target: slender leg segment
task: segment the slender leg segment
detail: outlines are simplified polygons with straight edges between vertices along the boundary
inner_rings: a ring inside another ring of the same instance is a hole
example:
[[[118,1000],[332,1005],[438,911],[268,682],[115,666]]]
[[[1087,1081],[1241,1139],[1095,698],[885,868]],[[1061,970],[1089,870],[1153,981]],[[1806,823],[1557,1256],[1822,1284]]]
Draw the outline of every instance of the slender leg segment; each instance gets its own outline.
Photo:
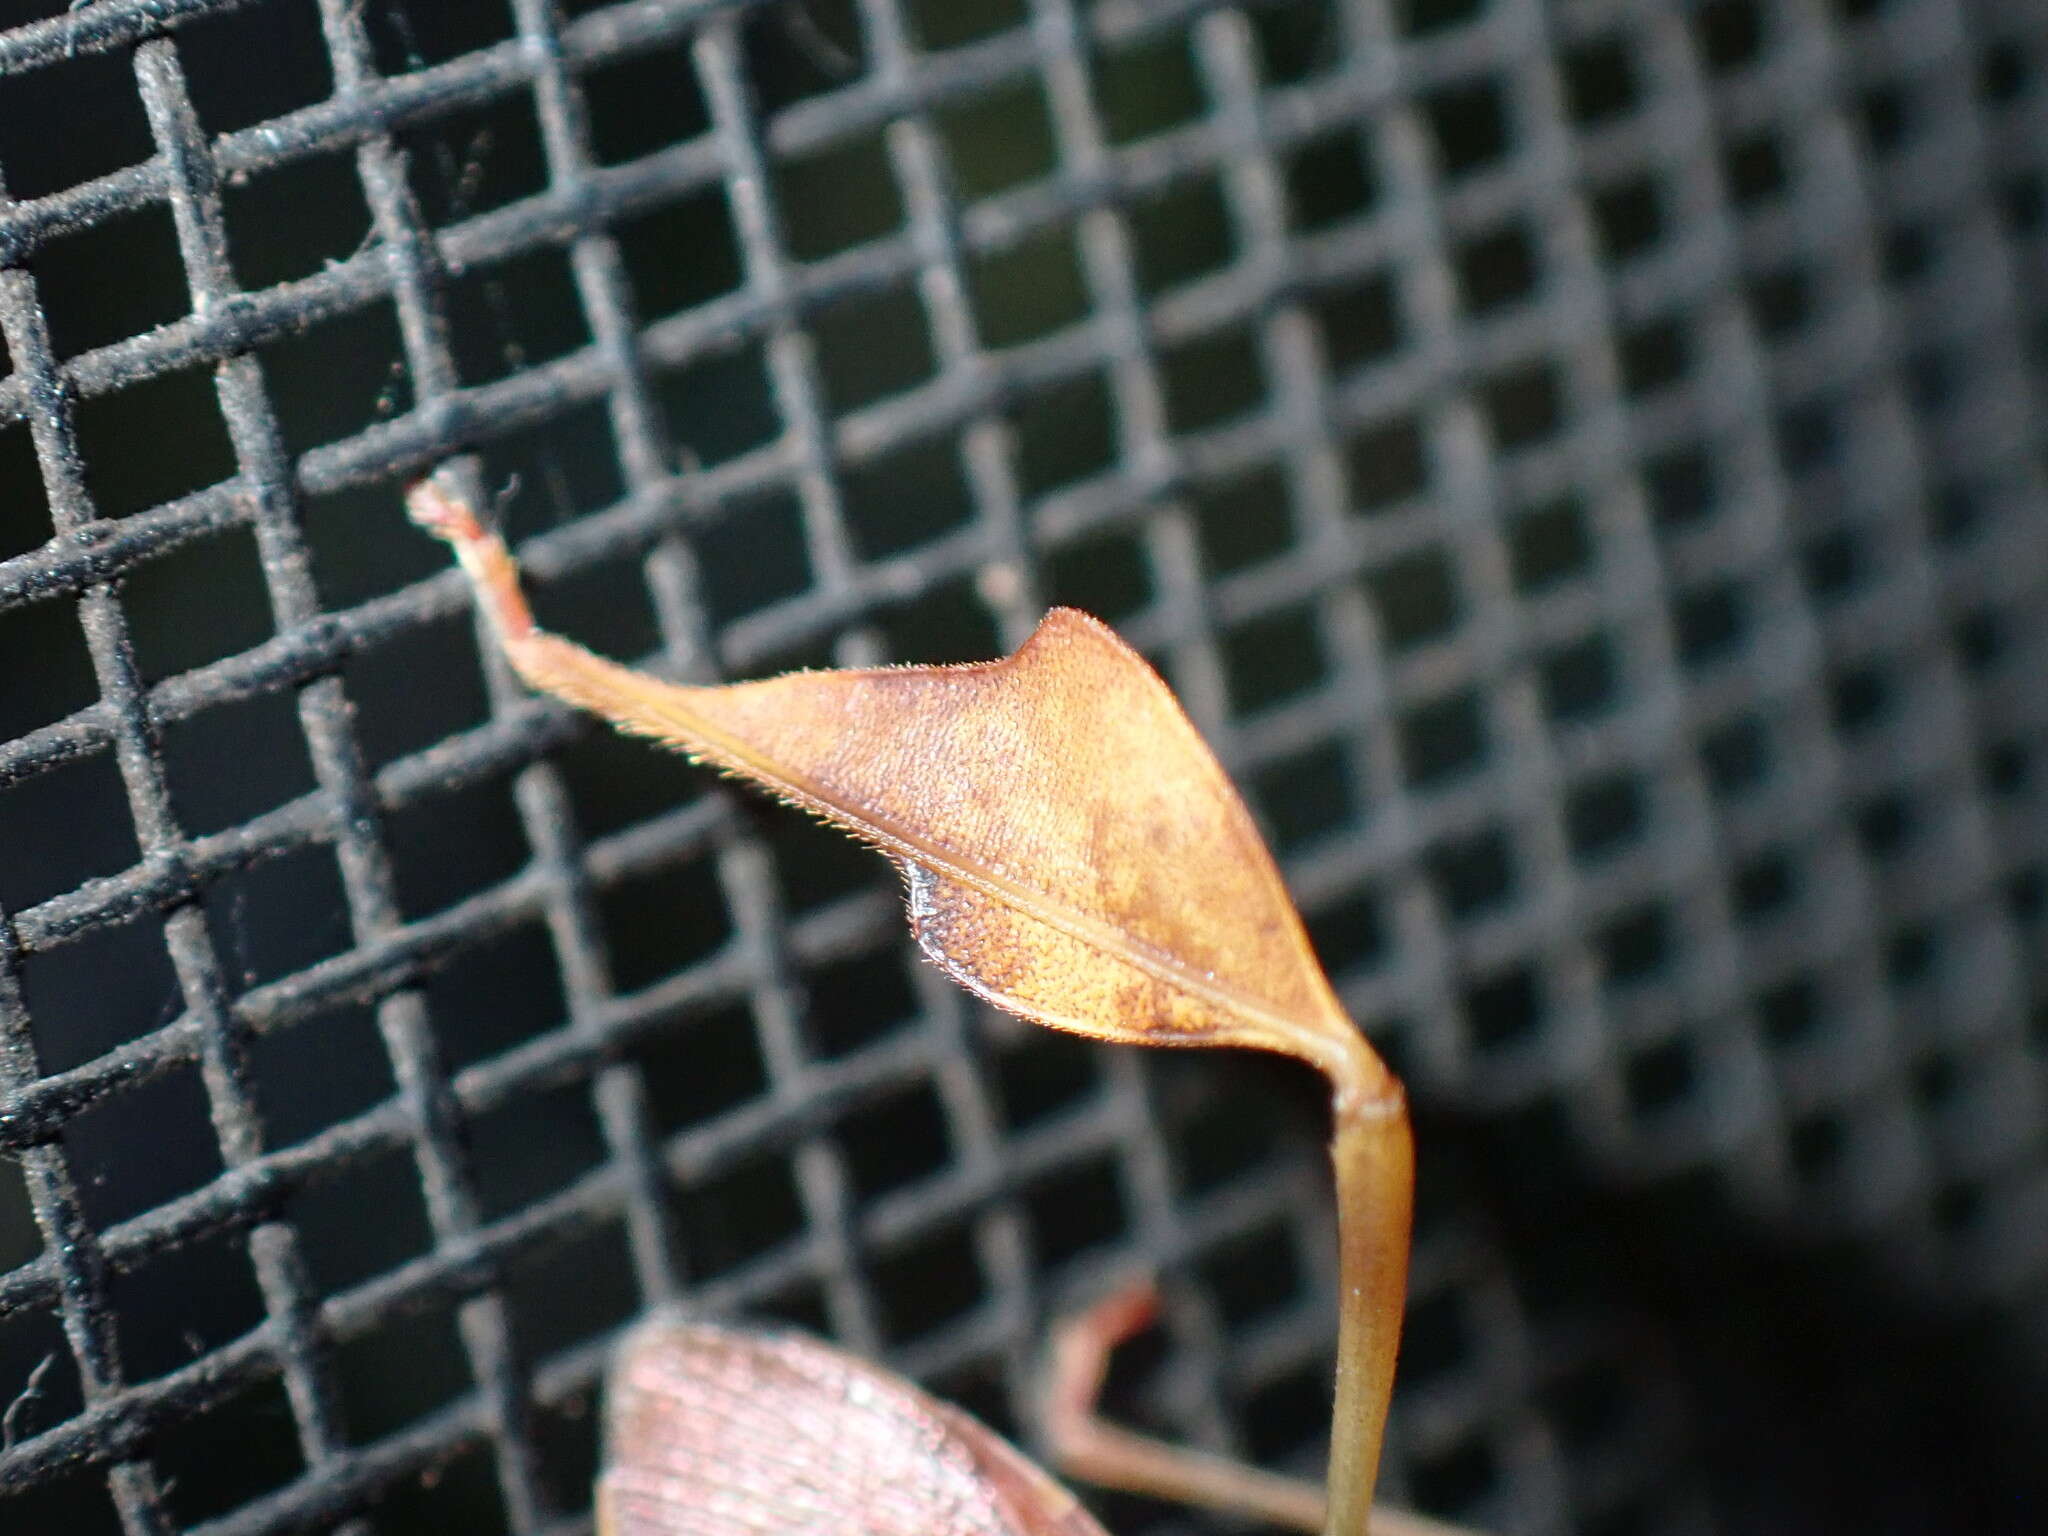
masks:
[[[1150,1280],[1140,1280],[1123,1287],[1056,1326],[1040,1409],[1040,1432],[1054,1468],[1073,1479],[1310,1533],[1324,1531],[1326,1496],[1318,1485],[1136,1433],[1100,1417],[1100,1398],[1114,1350],[1149,1327],[1158,1313],[1158,1291]],[[1403,1510],[1375,1504],[1369,1525],[1373,1536],[1475,1536],[1471,1531]]]

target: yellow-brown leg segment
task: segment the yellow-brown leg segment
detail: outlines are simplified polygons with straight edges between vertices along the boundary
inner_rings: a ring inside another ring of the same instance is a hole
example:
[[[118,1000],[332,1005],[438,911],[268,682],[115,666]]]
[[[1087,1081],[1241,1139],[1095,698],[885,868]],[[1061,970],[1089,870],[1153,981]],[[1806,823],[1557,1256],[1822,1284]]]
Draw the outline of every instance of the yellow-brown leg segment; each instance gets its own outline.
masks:
[[[1159,1295],[1151,1281],[1139,1281],[1118,1290],[1055,1327],[1039,1428],[1054,1469],[1073,1479],[1312,1533],[1324,1531],[1325,1495],[1317,1485],[1132,1432],[1100,1417],[1099,1400],[1113,1350],[1148,1327],[1156,1314]],[[1467,1530],[1406,1511],[1375,1504],[1371,1514],[1371,1536],[1474,1536]]]

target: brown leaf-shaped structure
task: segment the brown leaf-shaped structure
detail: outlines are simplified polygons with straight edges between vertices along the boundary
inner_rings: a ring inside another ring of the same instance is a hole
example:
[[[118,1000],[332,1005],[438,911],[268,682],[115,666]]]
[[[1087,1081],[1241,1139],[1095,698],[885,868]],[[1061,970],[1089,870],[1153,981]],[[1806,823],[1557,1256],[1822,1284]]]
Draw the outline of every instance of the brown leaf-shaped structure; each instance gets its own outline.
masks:
[[[807,672],[726,687],[685,687],[627,669],[535,627],[506,547],[434,479],[408,493],[413,518],[452,543],[513,666],[531,684],[759,784],[874,843],[896,859],[908,882],[913,929],[925,953],[978,995],[1041,1023],[1120,1043],[1251,1046],[1290,1054],[1318,1066],[1333,1083],[1342,1273],[1338,1390],[1332,1438],[1330,1530],[1351,1536],[1365,1528],[1392,1376],[1405,1279],[1413,1163],[1402,1092],[1330,992],[1272,859],[1239,797],[1159,676],[1104,625],[1076,611],[1056,608],[1011,658],[966,666]]]
[[[728,687],[681,688],[629,673],[632,712],[619,711],[620,668],[555,641],[541,661],[551,690],[593,705],[622,723],[756,781],[877,843],[904,865],[916,937],[927,954],[977,994],[1046,1024],[1127,1043],[1247,1045],[1292,1052],[1338,1074],[1358,1072],[1358,1034],[1330,992],[1263,841],[1234,790],[1158,675],[1105,626],[1079,611],[1055,608],[1014,656],[986,664],[799,673]]]
[[[629,1334],[610,1375],[605,1464],[597,1492],[599,1536],[1104,1536],[1102,1529],[1065,1490],[977,1420],[849,1354],[801,1335],[732,1330],[707,1324],[657,1320]]]

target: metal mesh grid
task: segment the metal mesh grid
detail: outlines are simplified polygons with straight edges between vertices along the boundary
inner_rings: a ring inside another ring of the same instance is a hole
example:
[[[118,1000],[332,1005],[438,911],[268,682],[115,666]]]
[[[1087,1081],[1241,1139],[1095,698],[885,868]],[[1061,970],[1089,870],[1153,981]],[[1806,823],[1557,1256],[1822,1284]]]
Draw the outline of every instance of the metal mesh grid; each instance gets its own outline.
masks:
[[[1392,1483],[1425,1506],[1508,1530],[2027,1529],[2048,1338],[2048,1133],[2040,952],[2048,844],[2048,504],[2041,423],[2048,18],[2038,3],[1432,0],[1225,7],[1184,1],[405,7],[348,0],[105,0],[0,33],[0,476],[0,1146],[0,1525],[135,1532],[586,1530],[595,1377],[612,1330],[659,1301],[798,1318],[1014,1424],[1045,1315],[1137,1262],[1177,1283],[1163,1363],[1131,1411],[1208,1443],[1313,1468],[1333,1305],[1313,1094],[1283,1068],[1100,1052],[992,1022],[909,958],[881,868],[520,693],[476,647],[460,585],[396,512],[401,480],[457,450],[515,525],[544,617],[682,675],[993,653],[1057,599],[1101,610],[1158,660],[1265,819],[1346,1000],[1411,1082],[1426,1161]],[[1194,1527],[1109,1500],[1118,1529]]]

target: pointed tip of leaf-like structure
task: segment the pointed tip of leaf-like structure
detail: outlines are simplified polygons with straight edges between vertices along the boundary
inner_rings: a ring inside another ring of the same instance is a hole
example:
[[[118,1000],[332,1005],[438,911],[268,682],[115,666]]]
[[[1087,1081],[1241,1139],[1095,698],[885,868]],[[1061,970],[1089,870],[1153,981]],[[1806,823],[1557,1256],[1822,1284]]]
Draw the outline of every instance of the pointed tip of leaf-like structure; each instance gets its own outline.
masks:
[[[798,673],[726,688],[676,690],[690,717],[671,721],[674,740],[872,839],[903,864],[916,938],[930,958],[981,997],[1040,1022],[1106,1040],[1151,1044],[1236,1044],[1286,1052],[1321,1066],[1345,1090],[1373,1097],[1384,1077],[1329,989],[1262,837],[1226,776],[1158,674],[1101,622],[1061,607],[1011,657],[979,665]]]

